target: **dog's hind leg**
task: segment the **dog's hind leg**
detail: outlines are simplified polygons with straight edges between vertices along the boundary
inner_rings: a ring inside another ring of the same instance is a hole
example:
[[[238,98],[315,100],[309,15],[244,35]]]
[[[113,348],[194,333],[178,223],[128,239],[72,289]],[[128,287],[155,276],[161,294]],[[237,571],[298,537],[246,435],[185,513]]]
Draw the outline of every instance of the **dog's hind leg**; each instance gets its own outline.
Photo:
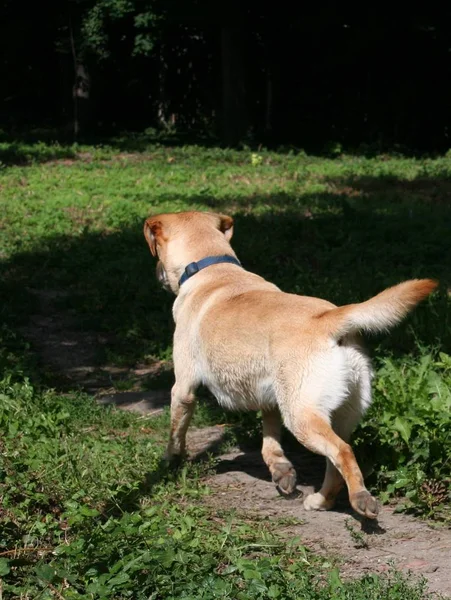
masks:
[[[291,494],[295,490],[296,482],[296,472],[292,464],[286,457],[280,443],[281,431],[281,419],[279,409],[277,408],[270,410],[262,411],[263,429],[263,437],[262,456],[271,473],[273,481],[276,485],[279,491],[287,495]]]
[[[371,382],[372,374],[369,362],[358,346],[347,348],[348,356],[348,363],[351,367],[352,378],[348,398],[332,413],[332,429],[344,442],[349,443],[351,435],[364,413],[371,403]],[[340,472],[331,460],[327,458],[325,477],[321,488],[318,492],[306,498],[304,505],[306,509],[327,510],[333,507],[337,496],[344,484],[344,480]]]
[[[326,457],[326,470],[324,480],[320,490],[316,493],[309,496],[305,499],[304,506],[307,510],[329,510],[334,506],[337,496],[345,483],[341,474],[332,461]],[[342,406],[334,413],[332,421],[333,430],[344,442],[348,443],[353,430],[358,423],[361,417],[360,412],[354,408],[351,402]]]
[[[193,388],[184,385],[176,382],[172,388],[171,393],[171,424],[170,437],[166,452],[165,458],[171,462],[184,457],[186,453],[186,433],[192,417],[196,404],[196,400]]]
[[[316,411],[305,409],[292,417],[291,430],[302,444],[312,451],[327,457],[331,464],[321,491],[306,498],[303,505],[307,510],[316,509],[329,509],[333,503],[332,495],[337,493],[340,488],[339,473],[343,477],[348,488],[350,503],[356,512],[369,518],[376,518],[378,511],[378,507],[376,499],[372,497],[365,487],[362,474],[350,446],[334,432],[326,417]],[[337,473],[332,468],[336,469]]]

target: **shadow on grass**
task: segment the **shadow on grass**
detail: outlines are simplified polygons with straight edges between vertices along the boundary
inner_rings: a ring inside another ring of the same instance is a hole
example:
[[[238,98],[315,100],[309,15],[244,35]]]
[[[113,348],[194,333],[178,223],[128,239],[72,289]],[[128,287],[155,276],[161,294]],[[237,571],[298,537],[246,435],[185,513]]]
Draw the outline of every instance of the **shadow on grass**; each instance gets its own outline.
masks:
[[[217,141],[206,137],[200,137],[194,138],[188,135],[180,134],[172,136],[157,136],[129,135],[121,137],[103,138],[83,140],[76,144],[72,141],[50,137],[36,138],[26,135],[0,141],[0,166],[5,167],[19,166],[56,161],[68,164],[74,161],[92,162],[93,158],[88,146],[99,151],[113,150],[116,154],[112,157],[108,155],[106,159],[113,158],[118,156],[122,158],[128,156],[138,160],[148,160],[157,149],[162,150],[170,156],[178,150],[188,147],[194,147],[212,151],[210,158],[214,158],[214,151],[220,151],[216,155],[218,160],[225,161],[224,155],[221,151],[226,151],[225,155],[239,161],[241,155],[236,151],[245,150],[242,156],[243,160],[247,162],[250,149],[247,145],[235,148],[230,148],[221,144]],[[282,155],[301,153],[305,157],[304,151],[296,148],[281,148],[272,149],[272,152]],[[252,150],[260,151],[261,147],[256,145]],[[322,156],[322,153],[315,153],[315,157]]]
[[[370,341],[370,346],[378,348],[378,352],[399,355],[414,352],[421,345],[433,346],[449,352],[451,347],[451,315],[448,299],[451,270],[449,179],[422,179],[416,183],[376,178],[333,180],[332,192],[297,197],[284,194],[268,197],[254,196],[238,200],[233,197],[222,199],[199,197],[192,200],[213,209],[235,214],[235,236],[232,243],[245,268],[258,273],[281,287],[284,291],[323,297],[339,305],[365,300],[388,286],[412,277],[437,277],[441,282],[441,292],[419,307],[408,320],[388,335]],[[71,315],[81,333],[94,330],[108,339],[99,360],[131,368],[147,361],[166,361],[170,356],[173,327],[171,309],[173,298],[158,286],[154,273],[155,263],[150,255],[142,234],[142,221],[112,233],[88,231],[78,236],[49,236],[31,251],[19,253],[4,263],[0,287],[4,301],[1,308],[2,320],[14,328],[28,327],[33,315],[39,313],[43,294],[52,297],[48,317],[50,321],[63,312]],[[247,440],[257,440],[259,427],[251,416],[248,428],[241,415],[229,418],[235,430],[235,440],[244,447]],[[161,381],[149,378],[145,385],[150,389],[168,385],[171,375],[165,372]],[[207,405],[205,421],[213,424],[221,413]],[[252,214],[252,208],[264,205],[271,207],[264,214]],[[156,482],[143,482],[141,493]]]
[[[25,165],[37,162],[40,163],[56,160],[61,160],[66,159],[75,160],[79,157],[73,145],[62,145],[32,144],[28,145],[20,142],[13,142],[11,143],[0,143],[0,165],[10,166],[17,165]]]
[[[415,184],[401,181],[383,187],[379,179],[335,180],[335,192],[307,195],[296,197],[281,193],[269,197],[253,196],[238,200],[233,197],[222,199],[200,196],[192,201],[211,209],[235,214],[235,233],[232,243],[245,268],[271,280],[285,291],[326,298],[338,305],[365,300],[388,286],[412,277],[435,277],[441,280],[443,291],[449,286],[451,271],[451,245],[449,241],[451,218],[449,196],[422,198],[414,193]],[[61,311],[71,315],[80,331],[94,330],[108,337],[103,347],[103,359],[128,366],[151,357],[164,360],[170,357],[173,326],[171,308],[174,298],[158,286],[155,276],[155,264],[143,239],[141,220],[113,233],[87,231],[78,236],[48,236],[31,251],[19,253],[3,263],[3,276],[0,284],[5,300],[2,306],[3,317],[12,323],[26,325],[32,315],[39,311],[43,296],[50,301],[49,318]],[[434,298],[431,308],[426,304],[419,307],[408,321],[382,340],[384,349],[402,353],[412,351],[416,343],[449,346],[451,339],[450,314],[445,293]],[[432,180],[426,185],[435,190],[451,186],[448,179]],[[253,209],[264,205],[270,208],[263,215],[252,214]],[[419,189],[426,189],[422,178]]]
[[[156,149],[154,147],[180,148],[190,145],[194,145],[201,148],[225,148],[216,140],[203,135],[195,136],[183,133],[173,134],[164,133],[152,135],[127,133],[123,135],[108,137],[95,137],[79,140],[76,144],[70,136],[58,134],[55,130],[39,130],[35,132],[18,133],[14,135],[1,135],[0,140],[0,166],[21,166],[36,163],[42,163],[59,160],[89,160],[89,156],[80,151],[81,147],[91,146],[99,148],[106,147],[111,148],[120,153],[133,154],[144,154]]]
[[[154,146],[177,148],[193,145],[203,148],[221,149],[228,148],[216,134],[202,129],[177,130],[154,129],[150,128],[146,131],[98,130],[92,134],[78,139],[77,144],[97,146],[108,146],[125,153],[144,153]],[[3,155],[0,147],[0,161],[7,165],[24,164],[34,161],[41,162],[53,159],[40,152],[26,151],[20,147],[44,144],[57,145],[60,149],[59,155],[53,158],[71,158],[63,153],[73,150],[75,141],[71,130],[66,128],[46,127],[32,127],[25,130],[1,131],[0,142],[15,146],[15,152],[7,152]],[[336,158],[340,155],[333,142],[319,143],[317,139],[301,146],[289,143],[281,143],[266,135],[259,139],[248,139],[238,144],[233,148],[259,151],[262,147],[278,154],[294,154],[307,152],[316,156],[326,158]],[[429,158],[438,156],[437,152],[427,153],[405,146],[361,143],[357,145],[347,145],[345,151],[347,155],[369,158],[394,156],[407,158]]]
[[[104,508],[104,512],[108,517],[113,516],[118,517],[122,516],[125,512],[133,512],[140,509],[140,502],[143,497],[151,496],[153,491],[156,486],[164,484],[174,480],[177,476],[177,472],[170,470],[164,460],[161,460],[156,469],[151,472],[147,473],[143,479],[136,488],[122,490],[114,496],[111,500],[107,502]]]

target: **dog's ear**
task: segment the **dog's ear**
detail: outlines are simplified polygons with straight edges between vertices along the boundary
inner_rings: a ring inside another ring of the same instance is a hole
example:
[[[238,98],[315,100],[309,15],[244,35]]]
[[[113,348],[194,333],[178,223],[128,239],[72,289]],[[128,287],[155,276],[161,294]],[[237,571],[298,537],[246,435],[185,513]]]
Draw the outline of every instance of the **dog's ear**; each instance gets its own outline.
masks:
[[[157,245],[158,238],[162,236],[162,223],[158,219],[150,217],[146,220],[144,224],[144,235],[149,246],[151,252],[153,256],[158,256]]]
[[[233,233],[233,228],[234,222],[232,217],[225,215],[219,215],[220,220],[220,224],[219,229],[224,233],[225,237],[228,242],[231,240]]]

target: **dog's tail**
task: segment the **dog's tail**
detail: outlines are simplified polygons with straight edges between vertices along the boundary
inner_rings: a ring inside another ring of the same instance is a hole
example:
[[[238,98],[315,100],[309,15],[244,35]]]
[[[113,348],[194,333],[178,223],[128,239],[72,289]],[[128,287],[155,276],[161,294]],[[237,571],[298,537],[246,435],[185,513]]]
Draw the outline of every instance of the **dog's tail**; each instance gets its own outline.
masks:
[[[357,304],[352,304],[339,307],[327,311],[318,317],[321,322],[328,330],[334,339],[338,340],[347,334],[361,330],[374,333],[387,330],[395,325],[405,317],[418,303],[429,295],[438,285],[437,281],[429,279],[416,279],[407,281],[387,289],[367,301]]]

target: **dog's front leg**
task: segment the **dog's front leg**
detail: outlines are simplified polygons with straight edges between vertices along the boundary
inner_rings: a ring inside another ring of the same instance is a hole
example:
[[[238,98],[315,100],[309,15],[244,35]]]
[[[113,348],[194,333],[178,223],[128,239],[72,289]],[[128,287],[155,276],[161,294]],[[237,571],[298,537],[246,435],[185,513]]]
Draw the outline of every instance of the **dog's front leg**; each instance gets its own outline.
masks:
[[[186,453],[186,433],[192,417],[195,407],[196,399],[192,389],[180,384],[176,382],[172,388],[171,395],[171,424],[170,437],[165,456],[166,460],[173,462],[184,457]]]
[[[263,437],[262,456],[271,473],[273,481],[281,493],[289,495],[294,492],[296,484],[296,472],[292,464],[286,457],[280,443],[281,433],[281,419],[279,410],[277,408],[272,410],[262,412],[263,426]]]

